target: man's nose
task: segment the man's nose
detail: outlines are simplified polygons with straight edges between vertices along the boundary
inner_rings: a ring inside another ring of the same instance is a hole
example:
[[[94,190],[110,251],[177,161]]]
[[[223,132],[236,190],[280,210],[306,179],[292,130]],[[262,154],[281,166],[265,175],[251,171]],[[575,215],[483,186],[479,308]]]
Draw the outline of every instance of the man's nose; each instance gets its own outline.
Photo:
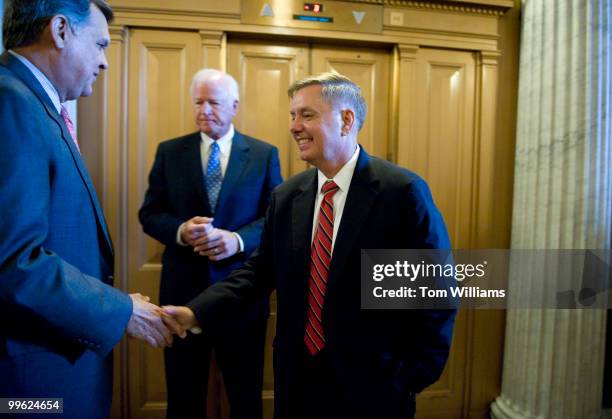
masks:
[[[301,131],[302,129],[302,125],[300,121],[296,118],[297,119],[293,119],[290,124],[290,132],[293,134],[295,134]]]
[[[104,70],[107,70],[108,68],[108,61],[105,53],[104,50],[101,54],[101,59],[100,68]]]
[[[211,112],[212,108],[210,104],[206,101],[204,101],[202,105],[202,113],[207,114],[208,114]]]

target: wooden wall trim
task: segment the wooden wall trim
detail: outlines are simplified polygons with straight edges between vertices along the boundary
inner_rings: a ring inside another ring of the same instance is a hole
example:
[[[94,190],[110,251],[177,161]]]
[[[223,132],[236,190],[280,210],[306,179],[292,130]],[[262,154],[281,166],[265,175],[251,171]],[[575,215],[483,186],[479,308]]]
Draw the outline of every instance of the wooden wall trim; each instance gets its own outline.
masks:
[[[475,202],[472,207],[477,211],[472,216],[474,221],[473,225],[475,229],[472,242],[475,248],[494,248],[496,240],[495,233],[495,227],[494,200],[496,183],[495,154],[496,132],[496,121],[498,77],[498,62],[501,52],[480,52],[477,58],[478,66],[477,75],[478,79],[477,86],[477,108],[475,112],[477,123],[476,127],[478,146],[476,153],[478,174],[474,178],[478,182],[473,186]]]
[[[414,138],[414,127],[410,122],[410,116],[414,111],[415,107],[416,93],[414,90],[416,79],[416,58],[419,47],[417,44],[399,44],[397,47],[398,63],[397,88],[393,90],[393,95],[396,99],[397,103],[397,130],[395,133],[398,139],[394,149],[395,155],[394,162],[405,167],[406,163],[403,158],[408,152],[406,142],[399,141],[399,138]]]
[[[110,0],[109,3],[115,12],[127,11],[139,14],[142,13],[152,13],[168,15],[178,15],[183,14],[195,16],[224,17],[222,18],[240,18],[240,0],[225,0],[222,2],[215,0],[175,0],[171,1],[163,0]]]
[[[208,18],[197,19],[192,16],[165,16],[149,14],[141,15],[123,12],[117,12],[115,22],[116,24],[134,27],[166,29],[173,30],[177,29],[186,30],[249,34],[267,35],[304,38],[316,40],[333,39],[340,41],[345,41],[391,45],[400,44],[414,44],[426,47],[459,49],[477,51],[498,51],[498,34],[479,34],[459,32],[425,32],[424,30],[401,27],[386,27],[381,35],[363,34],[350,32],[330,31],[242,24],[236,20],[223,20]]]
[[[450,11],[458,13],[471,14],[478,14],[500,16],[502,15],[513,6],[512,1],[503,0],[491,1],[468,1],[464,0],[448,1],[438,0],[440,1],[426,1],[404,0],[386,0],[384,5],[393,6],[398,6],[410,8],[429,9],[440,11]]]
[[[202,55],[203,59],[202,66],[208,68],[214,68],[222,71],[226,71],[226,56],[227,50],[226,46],[227,42],[226,38],[226,34],[222,31],[200,30],[199,33],[201,39],[202,49]]]
[[[115,10],[139,12],[153,11],[157,13],[171,14],[182,13],[222,17],[240,17],[240,0],[232,0],[221,2],[217,2],[213,0],[175,0],[171,2],[164,0],[110,0],[110,4]],[[513,0],[389,0],[343,0],[346,2],[392,6],[450,11],[458,13],[494,15],[500,16],[513,7]]]
[[[500,4],[511,4],[512,0],[444,1],[385,0],[384,6],[383,30],[381,34],[371,34],[326,30],[268,26],[241,23],[239,0],[228,0],[226,7],[210,1],[180,0],[170,6],[163,0],[112,0],[111,4],[115,11],[115,24],[133,27],[149,27],[219,33],[217,32],[283,36],[318,39],[333,39],[392,45],[399,44],[415,44],[428,47],[460,49],[478,51],[497,51],[499,38],[499,19],[502,14]]]

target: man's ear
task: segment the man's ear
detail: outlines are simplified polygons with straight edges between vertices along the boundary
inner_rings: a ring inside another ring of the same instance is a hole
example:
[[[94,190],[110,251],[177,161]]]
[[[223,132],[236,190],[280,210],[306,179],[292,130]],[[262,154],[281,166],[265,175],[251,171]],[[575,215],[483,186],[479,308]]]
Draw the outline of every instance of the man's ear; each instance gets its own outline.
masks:
[[[353,110],[349,109],[343,109],[342,111],[341,109],[342,122],[341,135],[344,136],[348,135],[352,130],[353,126],[355,122],[355,115]]]
[[[51,38],[56,48],[61,49],[65,47],[67,37],[71,35],[70,30],[69,23],[67,19],[64,15],[56,15],[51,18],[49,23],[48,28],[50,32]]]

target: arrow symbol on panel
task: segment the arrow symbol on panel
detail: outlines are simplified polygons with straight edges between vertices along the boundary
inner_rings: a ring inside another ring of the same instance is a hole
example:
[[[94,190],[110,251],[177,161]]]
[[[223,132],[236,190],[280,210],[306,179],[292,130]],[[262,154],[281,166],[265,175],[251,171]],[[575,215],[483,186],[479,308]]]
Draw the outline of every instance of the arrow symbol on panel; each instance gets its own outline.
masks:
[[[365,15],[365,12],[361,11],[352,11],[352,13],[357,24],[361,24]]]
[[[272,8],[269,3],[265,3],[263,6],[261,11],[260,14],[261,17],[274,17],[274,13]]]

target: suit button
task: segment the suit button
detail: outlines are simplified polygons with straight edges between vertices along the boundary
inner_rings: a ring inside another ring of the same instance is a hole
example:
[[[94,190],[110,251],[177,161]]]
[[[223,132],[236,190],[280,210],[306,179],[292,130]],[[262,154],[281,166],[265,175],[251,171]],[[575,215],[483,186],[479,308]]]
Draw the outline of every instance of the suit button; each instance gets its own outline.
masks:
[[[107,282],[112,283],[113,283],[114,279],[113,275],[108,275],[106,279],[107,279]]]

